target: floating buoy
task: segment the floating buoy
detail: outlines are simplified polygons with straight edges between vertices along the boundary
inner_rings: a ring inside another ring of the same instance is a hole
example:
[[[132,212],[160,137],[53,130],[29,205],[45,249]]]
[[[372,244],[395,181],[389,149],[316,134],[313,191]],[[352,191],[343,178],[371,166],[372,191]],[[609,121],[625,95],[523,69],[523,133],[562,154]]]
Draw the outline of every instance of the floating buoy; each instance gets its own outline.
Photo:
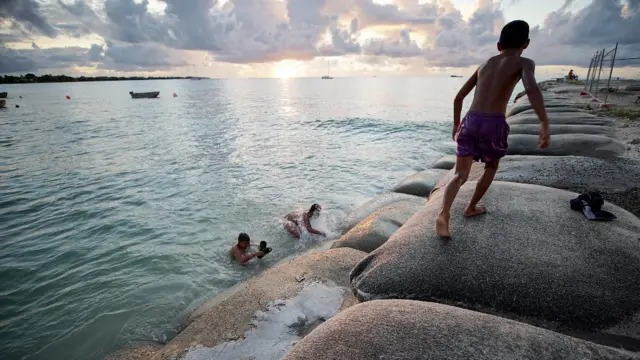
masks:
[[[614,104],[606,103],[604,103],[599,105],[599,108],[604,108],[608,109],[614,107]]]
[[[20,96],[18,97],[22,99],[24,97]]]
[[[178,96],[177,93],[174,92],[173,95],[173,97],[177,97]]]
[[[20,106],[16,104],[15,107],[17,108],[21,107]]]
[[[581,91],[580,94],[580,96],[587,96],[591,95],[589,93],[585,91]]]
[[[68,100],[72,99],[70,97],[70,96],[67,95],[66,98]]]

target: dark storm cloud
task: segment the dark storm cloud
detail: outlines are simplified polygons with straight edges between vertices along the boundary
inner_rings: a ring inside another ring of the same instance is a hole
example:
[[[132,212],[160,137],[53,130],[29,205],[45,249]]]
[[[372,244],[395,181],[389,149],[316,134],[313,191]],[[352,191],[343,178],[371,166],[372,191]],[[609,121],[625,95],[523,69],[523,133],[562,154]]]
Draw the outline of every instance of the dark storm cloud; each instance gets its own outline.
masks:
[[[167,29],[161,20],[152,15],[148,11],[148,0],[137,3],[132,0],[106,0],[104,4],[105,13],[112,26],[109,27],[111,39],[131,43],[139,43],[151,41],[158,42],[162,41],[167,33]]]
[[[22,40],[22,38],[12,34],[1,34],[0,32],[0,45],[8,43],[17,42],[21,42]]]
[[[104,47],[96,44],[92,44],[91,48],[87,51],[86,55],[89,62],[100,62],[103,60],[104,52]]]
[[[123,44],[107,43],[106,50],[104,50],[104,56],[101,57],[103,64],[101,67],[114,70],[136,71],[143,70],[154,70],[171,68],[187,65],[187,62],[174,52],[161,46],[150,44],[136,44],[138,45]],[[96,53],[101,50],[94,45],[88,52],[89,58],[96,59]]]
[[[70,47],[42,49],[33,43],[32,49],[24,49],[16,50],[0,46],[0,73],[29,72],[35,72],[41,69],[55,69],[66,68],[82,64],[84,60],[87,49],[79,47]]]
[[[34,0],[0,0],[0,19],[6,19],[14,21],[20,24],[28,30],[52,37],[56,36],[57,32],[55,28],[51,26],[45,17],[41,12],[39,3]]]
[[[38,67],[36,62],[30,57],[24,54],[13,49],[8,48],[0,44],[0,73],[28,72],[36,70]]]

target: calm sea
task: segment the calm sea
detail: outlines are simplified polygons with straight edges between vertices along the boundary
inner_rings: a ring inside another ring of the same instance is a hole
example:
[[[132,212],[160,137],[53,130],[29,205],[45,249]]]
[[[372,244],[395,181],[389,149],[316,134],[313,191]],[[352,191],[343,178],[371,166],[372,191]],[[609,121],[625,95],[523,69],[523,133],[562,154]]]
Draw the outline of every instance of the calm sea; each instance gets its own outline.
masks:
[[[1,359],[95,360],[118,348],[141,341],[165,342],[172,337],[187,312],[223,290],[290,255],[303,252],[314,240],[292,241],[283,230],[278,219],[290,211],[307,207],[317,201],[328,211],[320,225],[331,233],[335,219],[411,174],[428,166],[441,155],[455,152],[450,137],[452,99],[465,78],[385,78],[291,79],[185,80],[0,86],[0,90],[9,91],[8,108],[0,111],[0,340]],[[250,234],[254,242],[265,239],[275,250],[262,260],[244,269],[229,260],[227,252],[241,230]],[[161,90],[161,99],[132,100],[127,92]]]

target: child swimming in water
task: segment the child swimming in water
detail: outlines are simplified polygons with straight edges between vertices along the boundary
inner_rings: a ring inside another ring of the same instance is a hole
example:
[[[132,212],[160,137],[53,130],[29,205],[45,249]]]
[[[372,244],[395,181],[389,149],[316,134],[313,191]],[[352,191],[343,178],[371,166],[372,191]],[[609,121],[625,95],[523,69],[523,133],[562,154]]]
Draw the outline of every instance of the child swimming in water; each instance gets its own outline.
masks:
[[[522,80],[531,104],[540,120],[539,148],[545,148],[549,145],[548,120],[541,92],[534,77],[535,65],[533,61],[520,55],[529,46],[529,25],[520,19],[504,25],[497,46],[500,54],[490,58],[476,70],[460,90],[454,101],[454,122],[452,135],[457,144],[457,156],[454,177],[445,188],[442,209],[436,220],[436,233],[442,237],[450,237],[449,224],[451,206],[461,187],[467,180],[473,161],[479,160],[485,163],[485,170],[478,182],[474,193],[464,212],[464,216],[469,217],[483,214],[487,211],[485,207],[478,204],[492,183],[501,158],[507,154],[509,128],[505,116],[506,107],[516,84]],[[476,87],[473,103],[464,119],[460,121],[463,99]]]
[[[285,229],[293,238],[298,239],[300,238],[300,226],[299,221],[301,218],[305,229],[310,233],[319,235],[326,236],[326,234],[320,231],[313,228],[311,224],[311,219],[320,215],[321,207],[319,204],[313,204],[310,209],[310,210],[301,214],[294,212],[290,213],[285,216],[283,225]]]

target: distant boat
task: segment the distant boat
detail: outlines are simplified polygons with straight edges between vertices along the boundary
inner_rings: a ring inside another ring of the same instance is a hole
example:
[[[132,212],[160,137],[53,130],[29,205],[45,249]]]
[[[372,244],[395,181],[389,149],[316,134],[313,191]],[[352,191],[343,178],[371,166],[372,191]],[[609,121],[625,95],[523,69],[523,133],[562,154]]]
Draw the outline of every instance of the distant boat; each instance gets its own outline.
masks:
[[[6,106],[6,100],[2,99],[0,99],[0,108],[5,108]]]
[[[462,78],[462,76],[458,75],[450,75],[451,78]]]
[[[329,75],[330,73],[330,64],[328,61],[328,68],[327,75],[322,76],[321,80],[322,79],[332,79],[334,78]]]
[[[0,98],[7,98],[8,94],[7,92],[0,92]]]
[[[147,92],[139,93],[129,92],[133,99],[146,98],[156,98],[159,96],[160,92],[156,92]]]

